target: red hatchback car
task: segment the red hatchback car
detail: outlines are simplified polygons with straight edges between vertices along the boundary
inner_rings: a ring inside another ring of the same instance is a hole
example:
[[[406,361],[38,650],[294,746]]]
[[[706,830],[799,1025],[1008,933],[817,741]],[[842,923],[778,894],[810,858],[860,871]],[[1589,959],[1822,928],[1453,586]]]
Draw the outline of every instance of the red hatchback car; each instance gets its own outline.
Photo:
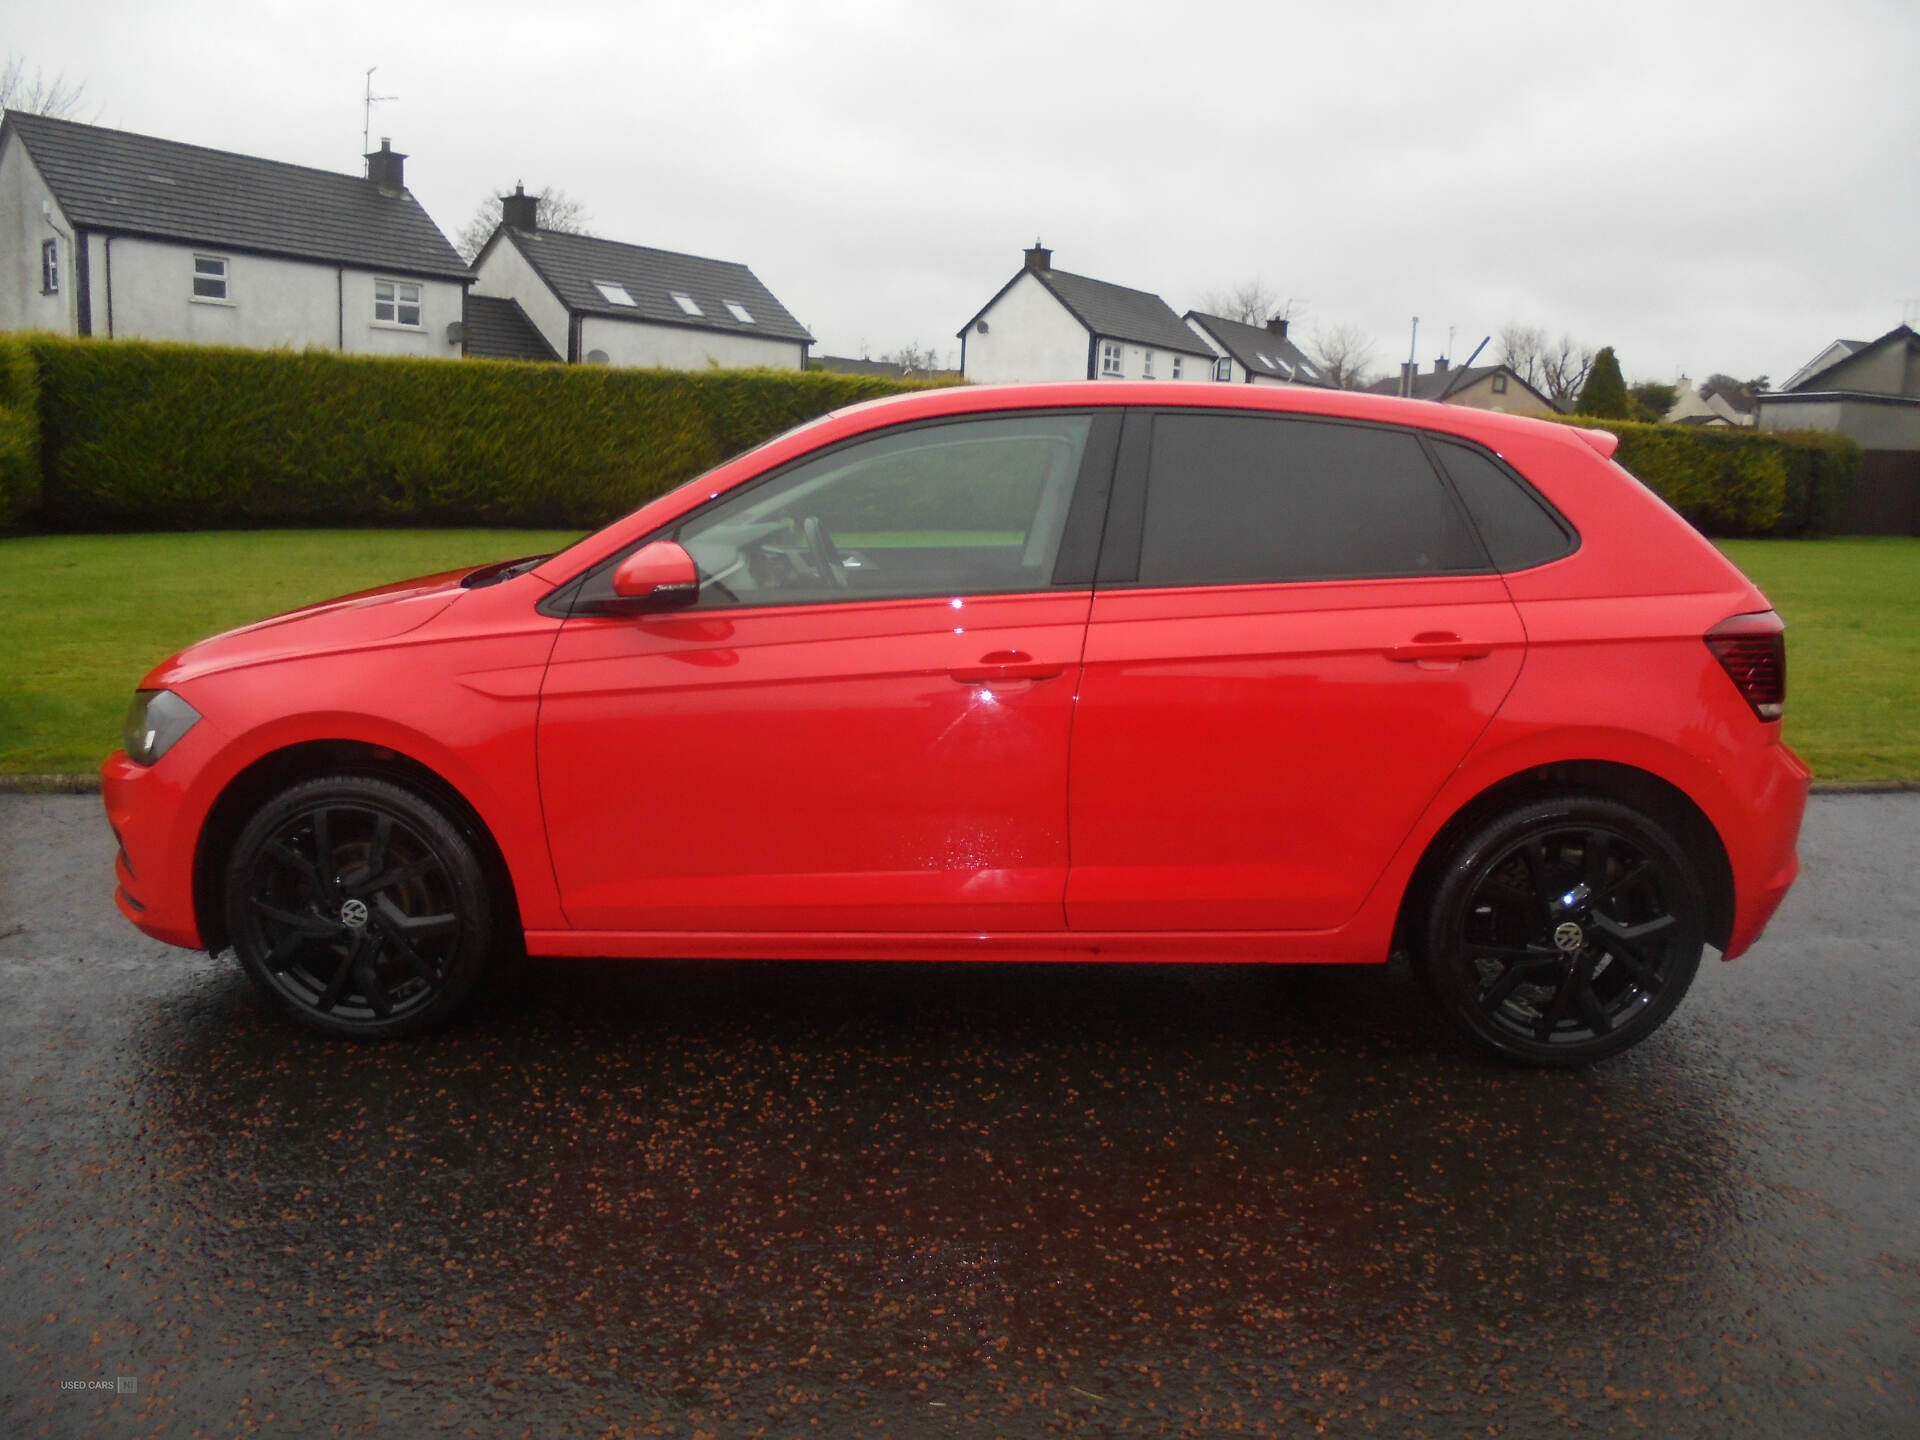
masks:
[[[281,1011],[332,1036],[397,1037],[441,1021],[504,942],[536,955],[1380,962],[1404,948],[1450,1016],[1494,1051],[1532,1063],[1581,1064],[1637,1043],[1672,1013],[1709,943],[1731,958],[1751,946],[1792,882],[1809,772],[1781,741],[1784,632],[1762,593],[1610,456],[1612,436],[1483,412],[1313,389],[1068,383],[925,392],[837,411],[742,455],[559,554],[435,576],[301,610],[191,646],[146,677],[104,776],[122,911],[146,933],[183,947],[227,947]]]

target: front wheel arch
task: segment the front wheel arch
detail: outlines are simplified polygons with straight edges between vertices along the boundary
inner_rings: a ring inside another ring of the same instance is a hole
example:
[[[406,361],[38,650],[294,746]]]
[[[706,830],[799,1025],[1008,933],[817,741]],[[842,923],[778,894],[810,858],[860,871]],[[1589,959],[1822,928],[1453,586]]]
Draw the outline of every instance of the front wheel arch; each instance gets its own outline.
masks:
[[[216,953],[230,943],[223,896],[224,879],[234,843],[250,818],[273,796],[307,780],[338,774],[387,780],[418,792],[441,807],[460,827],[482,863],[496,904],[501,910],[496,926],[501,939],[510,941],[523,932],[510,869],[496,840],[476,809],[457,788],[428,766],[402,752],[358,741],[332,740],[301,743],[263,754],[233,777],[209,810],[196,847],[193,882],[195,920],[205,949]]]

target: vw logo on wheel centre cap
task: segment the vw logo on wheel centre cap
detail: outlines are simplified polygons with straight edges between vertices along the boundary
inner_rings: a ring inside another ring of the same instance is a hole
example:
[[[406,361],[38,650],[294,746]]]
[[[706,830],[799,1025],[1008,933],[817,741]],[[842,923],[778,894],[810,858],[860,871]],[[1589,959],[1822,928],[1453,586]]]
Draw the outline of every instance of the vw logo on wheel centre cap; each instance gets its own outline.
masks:
[[[350,928],[365,927],[369,918],[369,911],[365,902],[357,898],[344,901],[340,911],[340,922]]]
[[[1579,925],[1571,921],[1560,923],[1553,933],[1553,942],[1558,949],[1569,954],[1577,952],[1584,944],[1584,933]]]

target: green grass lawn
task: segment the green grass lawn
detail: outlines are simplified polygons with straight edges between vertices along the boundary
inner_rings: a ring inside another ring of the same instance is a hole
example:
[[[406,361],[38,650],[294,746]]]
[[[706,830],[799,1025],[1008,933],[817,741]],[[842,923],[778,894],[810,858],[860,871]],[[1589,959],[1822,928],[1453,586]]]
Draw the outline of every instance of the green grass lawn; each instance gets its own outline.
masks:
[[[1724,542],[1721,548],[1761,587],[1788,624],[1788,692],[1784,735],[1823,781],[1920,780],[1920,538],[1850,537],[1837,539]]]
[[[133,686],[157,661],[198,638],[310,602],[414,575],[560,548],[577,537],[573,532],[468,531],[319,531],[39,537],[0,540],[0,773],[89,772],[118,743],[121,719]],[[1764,590],[1789,623],[1788,738],[1824,781],[1920,780],[1920,539],[1728,542],[1723,548]]]
[[[579,537],[577,532],[481,530],[227,532],[33,537],[0,540],[0,773],[91,772],[119,742],[122,718],[136,683],[159,661],[197,639],[312,602],[412,576],[561,548]]]

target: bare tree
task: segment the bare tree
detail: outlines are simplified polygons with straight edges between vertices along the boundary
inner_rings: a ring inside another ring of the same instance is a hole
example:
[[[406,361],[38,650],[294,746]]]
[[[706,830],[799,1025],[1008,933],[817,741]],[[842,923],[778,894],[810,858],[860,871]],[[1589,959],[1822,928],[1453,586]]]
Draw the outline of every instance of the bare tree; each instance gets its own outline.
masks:
[[[537,193],[539,227],[544,230],[573,234],[586,234],[589,217],[583,204],[560,189],[548,185]],[[500,224],[502,215],[501,196],[491,194],[477,209],[455,238],[455,247],[470,264]]]
[[[74,118],[84,95],[85,83],[68,82],[63,75],[57,74],[49,80],[37,65],[29,75],[25,60],[9,55],[0,69],[0,109],[57,118]]]
[[[1291,298],[1283,304],[1279,296],[1257,276],[1226,291],[1213,291],[1203,295],[1202,304],[1206,313],[1251,325],[1264,326],[1271,317],[1292,319],[1298,307]]]
[[[939,355],[935,347],[906,344],[883,358],[886,362],[898,365],[908,374],[920,374],[941,369]]]
[[[1328,327],[1316,327],[1309,341],[1309,353],[1336,389],[1362,390],[1375,379],[1373,372],[1376,356],[1374,342],[1359,326],[1349,323]]]
[[[1594,349],[1565,333],[1556,341],[1551,341],[1541,327],[1508,324],[1499,331],[1500,359],[1526,383],[1559,404],[1572,405],[1584,384],[1595,357]]]

